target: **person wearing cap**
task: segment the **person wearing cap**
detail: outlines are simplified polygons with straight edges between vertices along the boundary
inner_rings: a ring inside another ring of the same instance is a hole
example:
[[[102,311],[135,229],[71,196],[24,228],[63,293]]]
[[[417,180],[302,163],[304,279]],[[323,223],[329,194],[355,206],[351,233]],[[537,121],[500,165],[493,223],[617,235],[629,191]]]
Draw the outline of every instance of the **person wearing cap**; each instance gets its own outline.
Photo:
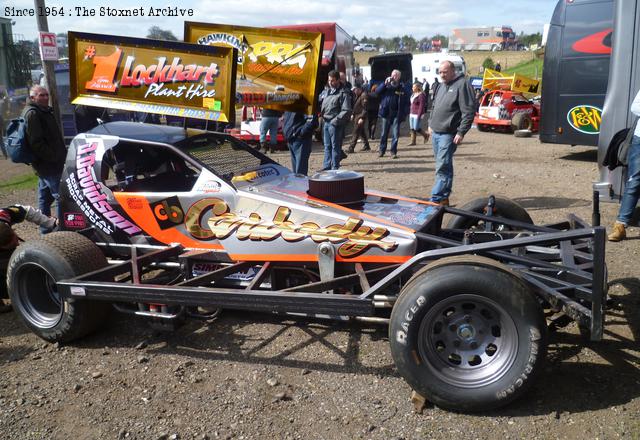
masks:
[[[8,294],[6,280],[6,274],[9,258],[18,245],[21,240],[12,228],[13,225],[26,220],[49,230],[53,230],[57,225],[57,218],[46,216],[40,211],[30,206],[17,205],[13,205],[8,207],[0,209],[0,278],[3,280],[0,283],[0,313],[11,311],[11,306],[5,303],[4,299],[8,298]]]

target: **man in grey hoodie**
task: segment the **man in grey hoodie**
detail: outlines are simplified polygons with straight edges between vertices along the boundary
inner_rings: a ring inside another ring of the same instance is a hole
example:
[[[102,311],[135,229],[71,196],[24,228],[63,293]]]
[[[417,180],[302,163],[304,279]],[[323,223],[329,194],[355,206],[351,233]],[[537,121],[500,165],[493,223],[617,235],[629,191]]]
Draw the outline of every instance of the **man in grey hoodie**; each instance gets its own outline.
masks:
[[[439,72],[442,82],[436,90],[433,100],[433,108],[429,120],[429,132],[432,137],[433,150],[436,163],[435,176],[435,183],[432,189],[431,201],[438,203],[448,205],[453,182],[453,156],[458,146],[462,141],[465,135],[471,127],[475,113],[475,101],[473,91],[465,80],[464,75],[456,75],[453,63],[449,61],[443,61],[439,67]]]

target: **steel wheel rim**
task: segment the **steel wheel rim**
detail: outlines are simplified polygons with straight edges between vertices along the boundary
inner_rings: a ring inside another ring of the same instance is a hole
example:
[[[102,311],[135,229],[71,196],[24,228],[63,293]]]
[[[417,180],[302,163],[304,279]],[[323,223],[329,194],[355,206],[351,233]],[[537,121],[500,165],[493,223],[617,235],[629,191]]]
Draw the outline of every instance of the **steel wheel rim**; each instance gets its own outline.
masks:
[[[53,328],[60,322],[63,312],[63,302],[56,288],[56,281],[46,268],[36,263],[29,263],[23,265],[17,274],[18,284],[17,282],[18,302],[16,305],[23,317],[31,324],[39,328]]]
[[[423,364],[440,380],[449,385],[466,388],[477,388],[486,386],[497,381],[504,376],[514,363],[518,349],[518,335],[515,322],[500,304],[483,296],[471,294],[456,294],[436,303],[426,314],[421,323],[418,336],[418,351]]]

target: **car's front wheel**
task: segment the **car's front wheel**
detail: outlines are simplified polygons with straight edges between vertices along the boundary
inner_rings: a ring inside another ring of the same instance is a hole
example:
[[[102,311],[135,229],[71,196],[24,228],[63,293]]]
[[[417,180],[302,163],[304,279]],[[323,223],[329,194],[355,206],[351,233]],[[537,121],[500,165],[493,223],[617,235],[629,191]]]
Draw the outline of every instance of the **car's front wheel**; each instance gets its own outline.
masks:
[[[440,407],[461,411],[482,411],[502,406],[521,396],[531,384],[546,354],[546,325],[541,307],[528,287],[512,273],[491,260],[474,257],[458,257],[445,262],[438,262],[415,275],[405,287],[392,311],[389,334],[392,356],[399,372],[412,388]]]

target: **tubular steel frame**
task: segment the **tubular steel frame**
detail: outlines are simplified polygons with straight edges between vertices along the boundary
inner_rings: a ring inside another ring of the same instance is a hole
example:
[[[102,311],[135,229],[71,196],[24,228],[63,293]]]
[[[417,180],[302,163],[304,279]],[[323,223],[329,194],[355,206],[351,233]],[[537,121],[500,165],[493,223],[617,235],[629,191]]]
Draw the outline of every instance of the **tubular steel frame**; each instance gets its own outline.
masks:
[[[552,225],[539,226],[443,206],[444,213],[472,218],[492,224],[515,228],[518,232],[506,231],[493,232],[441,229],[438,235],[416,232],[419,247],[429,249],[417,254],[403,264],[363,266],[357,262],[350,273],[277,290],[261,288],[270,278],[275,270],[296,268],[296,263],[262,262],[230,262],[226,254],[188,250],[180,246],[168,246],[140,255],[137,247],[131,247],[131,259],[75,278],[57,282],[60,296],[115,302],[149,303],[182,306],[201,306],[267,312],[279,312],[339,316],[377,317],[374,296],[389,295],[385,290],[426,264],[440,258],[465,255],[481,255],[500,262],[519,274],[538,296],[555,312],[562,312],[590,331],[592,340],[600,340],[603,334],[604,306],[606,298],[605,231],[603,227],[592,227],[571,214],[565,222]],[[157,269],[168,260],[178,260],[183,279],[155,283],[153,278],[145,281],[143,275]],[[261,268],[247,285],[229,287],[215,286],[228,276],[256,266]],[[193,262],[205,254],[210,258],[206,261],[221,265],[219,269],[191,278]]]

